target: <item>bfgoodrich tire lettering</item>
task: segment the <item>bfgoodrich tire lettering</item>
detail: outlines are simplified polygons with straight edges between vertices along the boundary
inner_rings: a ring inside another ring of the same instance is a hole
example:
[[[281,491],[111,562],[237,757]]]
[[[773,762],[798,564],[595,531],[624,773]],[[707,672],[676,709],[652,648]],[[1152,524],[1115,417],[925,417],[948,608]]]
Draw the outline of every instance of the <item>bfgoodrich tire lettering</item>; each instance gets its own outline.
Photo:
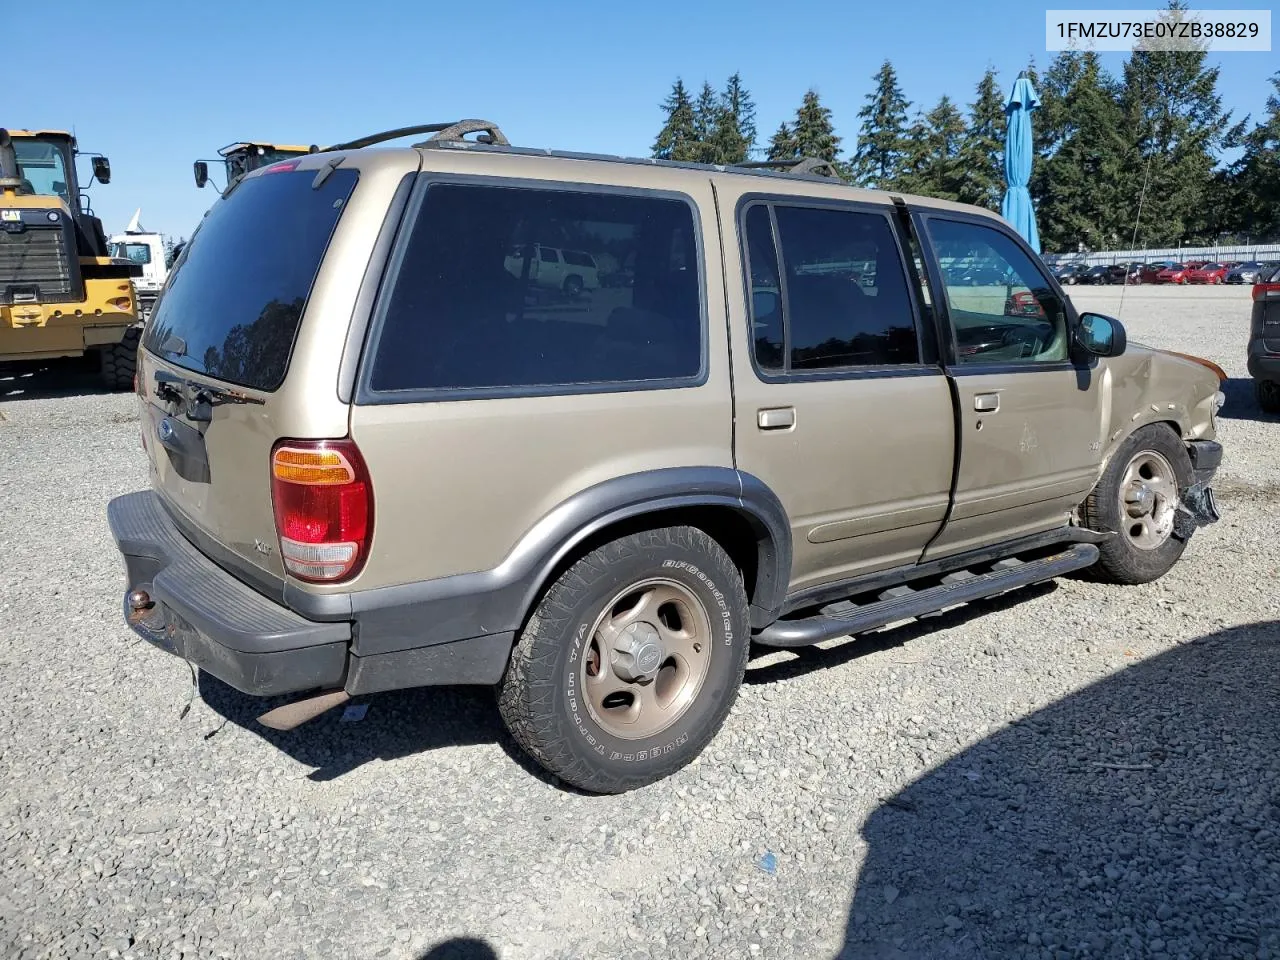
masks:
[[[1099,546],[1099,559],[1089,572],[1097,579],[1120,584],[1138,584],[1153,581],[1164,575],[1181,557],[1187,542],[1178,536],[1169,511],[1177,509],[1180,494],[1190,485],[1193,475],[1191,460],[1180,437],[1166,424],[1154,424],[1139,429],[1117,449],[1098,483],[1080,511],[1086,528],[1114,534]]]
[[[700,529],[683,526],[650,530],[620,538],[592,551],[568,569],[546,592],[514,647],[511,664],[499,688],[499,710],[514,739],[546,769],[572,785],[593,792],[617,794],[667,777],[697,756],[718,731],[735,700],[745,668],[749,645],[748,605],[740,574],[721,546]],[[633,736],[618,736],[619,724],[599,714],[585,686],[590,683],[593,660],[599,673],[600,623],[634,584],[642,591],[657,588],[673,598],[687,597],[691,611],[696,603],[707,616],[697,618],[709,641],[698,645],[706,661],[689,675],[697,680],[696,693],[668,718],[648,726],[639,723]]]

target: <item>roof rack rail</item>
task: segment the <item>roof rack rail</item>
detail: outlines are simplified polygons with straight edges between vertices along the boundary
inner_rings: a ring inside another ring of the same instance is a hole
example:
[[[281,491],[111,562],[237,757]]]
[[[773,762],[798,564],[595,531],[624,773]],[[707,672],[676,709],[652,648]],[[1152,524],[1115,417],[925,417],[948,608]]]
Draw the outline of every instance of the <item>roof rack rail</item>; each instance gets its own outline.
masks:
[[[833,163],[820,158],[812,157],[804,157],[795,159],[752,161],[747,161],[730,165],[731,167],[751,169],[780,169],[785,172],[797,175],[814,175],[838,179],[842,179],[841,174]]]
[[[325,151],[353,150],[415,134],[430,133],[434,135],[425,143],[441,140],[461,140],[466,134],[474,132],[484,133],[488,136],[479,138],[480,142],[491,143],[505,146],[510,144],[495,123],[478,120],[462,120],[457,121],[409,126],[381,132],[330,146]]]

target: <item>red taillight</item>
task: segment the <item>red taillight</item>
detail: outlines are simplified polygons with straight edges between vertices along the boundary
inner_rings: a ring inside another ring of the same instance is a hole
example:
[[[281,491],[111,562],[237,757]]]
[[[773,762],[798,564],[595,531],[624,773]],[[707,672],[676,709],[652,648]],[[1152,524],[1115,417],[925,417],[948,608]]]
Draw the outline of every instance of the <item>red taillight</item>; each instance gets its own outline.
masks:
[[[1280,295],[1280,283],[1274,282],[1268,283],[1258,283],[1253,286],[1252,291],[1252,300],[1259,301],[1265,298],[1269,294],[1275,294]]]
[[[357,573],[365,560],[373,526],[373,491],[366,466],[354,442],[349,440],[283,441],[272,452],[272,499],[282,558],[286,569],[297,578],[315,582],[327,582],[348,578]]]

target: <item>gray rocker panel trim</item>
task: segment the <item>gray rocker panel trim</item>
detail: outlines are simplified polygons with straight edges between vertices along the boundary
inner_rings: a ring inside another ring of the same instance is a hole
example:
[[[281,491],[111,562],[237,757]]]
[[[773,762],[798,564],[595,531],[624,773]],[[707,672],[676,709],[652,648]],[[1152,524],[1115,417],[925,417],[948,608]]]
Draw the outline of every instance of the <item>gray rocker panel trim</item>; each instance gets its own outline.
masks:
[[[757,536],[757,569],[751,612],[753,627],[764,626],[778,615],[789,581],[792,557],[789,523],[781,502],[760,479],[729,467],[683,467],[657,470],[615,478],[579,492],[548,513],[525,534],[502,563],[494,569],[354,593],[320,595],[304,592],[292,581],[286,582],[284,600],[294,611],[312,620],[355,619],[357,625],[352,653],[367,656],[471,638],[517,632],[557,563],[587,538],[618,522],[664,510],[704,507],[727,507],[744,518]]]

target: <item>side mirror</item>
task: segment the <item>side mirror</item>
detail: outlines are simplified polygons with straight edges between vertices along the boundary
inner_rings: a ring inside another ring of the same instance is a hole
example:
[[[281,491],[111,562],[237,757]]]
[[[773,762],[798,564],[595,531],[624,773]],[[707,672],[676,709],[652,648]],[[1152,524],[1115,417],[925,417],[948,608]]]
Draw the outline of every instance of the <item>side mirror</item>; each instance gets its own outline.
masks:
[[[1091,354],[1102,357],[1120,356],[1127,347],[1127,334],[1122,324],[1116,319],[1100,314],[1086,312],[1080,316],[1080,322],[1075,334],[1075,338],[1080,347]]]
[[[202,188],[208,183],[208,164],[204,161],[195,161],[193,167],[195,183],[198,188]]]
[[[94,178],[99,182],[105,185],[109,183],[111,178],[111,170],[108,158],[101,156],[95,156],[92,160],[92,170]]]

